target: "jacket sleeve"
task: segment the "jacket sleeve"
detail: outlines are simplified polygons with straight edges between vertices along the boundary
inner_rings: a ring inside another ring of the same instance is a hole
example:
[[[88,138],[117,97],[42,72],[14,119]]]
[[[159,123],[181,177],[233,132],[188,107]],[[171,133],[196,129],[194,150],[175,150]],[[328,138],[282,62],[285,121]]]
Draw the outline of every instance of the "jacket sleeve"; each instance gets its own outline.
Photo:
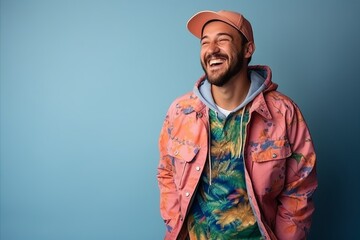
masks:
[[[317,187],[316,166],[316,157],[314,148],[308,128],[298,107],[294,103],[292,111],[290,111],[286,117],[287,130],[288,136],[292,151],[292,155],[287,159],[286,168],[286,180],[284,189],[278,199],[280,203],[277,211],[275,233],[278,239],[289,239],[294,240],[301,239],[305,239],[311,225],[311,218],[314,210],[314,206],[312,196]]]
[[[159,143],[160,159],[157,171],[157,177],[160,193],[160,212],[163,219],[166,225],[168,233],[172,231],[180,214],[180,210],[177,191],[176,186],[174,180],[174,174],[173,161],[172,157],[168,154],[167,147],[170,137],[171,126],[170,119],[170,111],[169,111],[164,121],[161,131],[159,139]]]

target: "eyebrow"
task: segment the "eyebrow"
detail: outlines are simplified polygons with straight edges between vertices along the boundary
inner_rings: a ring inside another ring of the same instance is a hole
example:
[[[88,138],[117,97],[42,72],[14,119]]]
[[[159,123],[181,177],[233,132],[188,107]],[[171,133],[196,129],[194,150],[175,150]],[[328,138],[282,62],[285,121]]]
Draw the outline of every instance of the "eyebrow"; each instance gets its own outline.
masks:
[[[225,35],[231,38],[232,40],[233,38],[233,36],[228,33],[222,32],[219,33],[215,35],[218,37],[224,35]],[[201,41],[206,38],[208,38],[208,36],[206,35],[202,37],[201,37],[200,41]]]

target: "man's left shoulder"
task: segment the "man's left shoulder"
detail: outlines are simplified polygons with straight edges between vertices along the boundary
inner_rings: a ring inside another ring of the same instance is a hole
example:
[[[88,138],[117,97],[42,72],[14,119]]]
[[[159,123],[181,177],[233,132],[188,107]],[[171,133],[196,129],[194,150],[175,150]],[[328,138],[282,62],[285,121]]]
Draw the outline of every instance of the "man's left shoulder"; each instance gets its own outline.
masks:
[[[266,100],[268,101],[272,101],[281,102],[285,104],[294,104],[294,101],[288,96],[284,94],[283,93],[276,90],[272,91],[271,91],[264,94]]]
[[[281,116],[290,116],[296,115],[300,113],[300,109],[293,99],[279,91],[271,91],[264,94],[264,96],[265,100],[270,111],[274,113],[280,113]],[[279,115],[277,114],[276,114],[272,116]]]

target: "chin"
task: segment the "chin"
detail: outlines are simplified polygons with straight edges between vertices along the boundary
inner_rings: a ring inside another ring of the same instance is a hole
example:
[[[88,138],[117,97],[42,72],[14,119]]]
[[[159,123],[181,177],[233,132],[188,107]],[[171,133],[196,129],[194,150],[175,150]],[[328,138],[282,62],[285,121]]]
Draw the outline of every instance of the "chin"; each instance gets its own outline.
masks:
[[[221,77],[214,78],[209,77],[207,78],[210,83],[216,86],[220,87],[224,85],[228,82],[228,79],[223,79],[225,78]]]

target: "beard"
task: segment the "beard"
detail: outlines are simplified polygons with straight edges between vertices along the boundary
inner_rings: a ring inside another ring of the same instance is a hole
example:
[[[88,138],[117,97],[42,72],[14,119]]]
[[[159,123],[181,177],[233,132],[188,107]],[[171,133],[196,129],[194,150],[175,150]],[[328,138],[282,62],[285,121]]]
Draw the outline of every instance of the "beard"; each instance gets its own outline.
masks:
[[[212,84],[219,87],[223,86],[231,80],[231,78],[241,71],[243,68],[244,57],[244,53],[243,48],[237,55],[236,59],[234,59],[234,62],[230,63],[230,67],[229,68],[224,70],[218,74],[212,74],[214,75],[209,74],[206,68],[207,59],[213,56],[217,57],[221,57],[227,59],[229,57],[223,54],[217,54],[209,55],[204,58],[205,61],[201,61],[201,65],[206,75],[208,81]]]

